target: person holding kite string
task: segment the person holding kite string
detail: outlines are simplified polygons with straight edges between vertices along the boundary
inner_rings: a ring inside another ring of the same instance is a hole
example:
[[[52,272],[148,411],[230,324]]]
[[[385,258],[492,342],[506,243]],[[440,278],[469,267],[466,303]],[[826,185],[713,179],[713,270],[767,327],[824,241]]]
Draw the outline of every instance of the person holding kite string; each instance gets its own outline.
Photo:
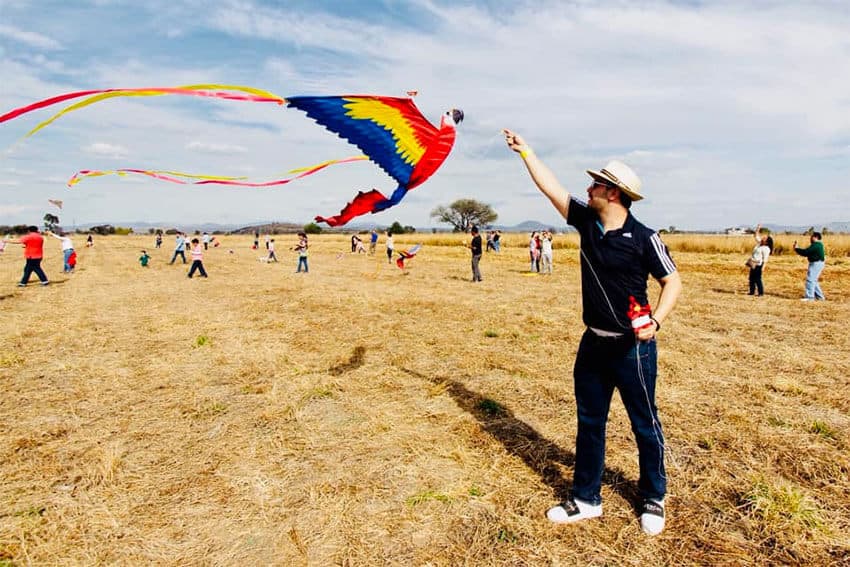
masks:
[[[25,265],[22,278],[18,284],[19,287],[25,287],[28,283],[32,273],[36,274],[40,281],[43,287],[49,284],[48,278],[42,269],[41,264],[43,257],[43,237],[36,226],[28,226],[28,233],[19,239],[8,240],[5,242],[22,244],[24,247]]]
[[[638,447],[640,470],[638,489],[642,502],[640,520],[642,531],[655,536],[664,529],[666,482],[664,467],[664,439],[655,403],[655,393],[657,366],[656,335],[677,301],[682,285],[676,266],[658,234],[637,221],[630,211],[632,202],[642,199],[640,179],[630,167],[620,161],[612,161],[599,171],[587,170],[592,179],[586,191],[587,203],[577,200],[559,182],[553,173],[518,134],[504,129],[507,146],[521,157],[533,181],[556,209],[580,233],[580,249],[584,332],[578,348],[573,373],[578,426],[577,430],[573,486],[568,500],[548,510],[547,518],[554,523],[570,523],[602,516],[601,484],[604,467],[606,425],[614,388],[618,389],[632,425]],[[650,274],[660,283],[661,293],[654,312],[648,306],[647,279]]]
[[[47,234],[59,240],[63,254],[63,273],[69,273],[73,271],[73,267],[70,265],[69,260],[74,251],[74,246],[72,241],[68,235],[68,233],[62,233],[60,236],[48,231]]]

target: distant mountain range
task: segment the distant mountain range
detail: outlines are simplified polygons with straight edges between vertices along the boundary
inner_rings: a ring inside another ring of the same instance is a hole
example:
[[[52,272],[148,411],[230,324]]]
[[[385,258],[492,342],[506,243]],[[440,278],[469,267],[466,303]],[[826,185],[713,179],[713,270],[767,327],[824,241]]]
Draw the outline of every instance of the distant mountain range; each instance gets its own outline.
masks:
[[[302,229],[304,225],[290,222],[259,221],[239,224],[231,223],[188,223],[178,224],[167,222],[128,221],[120,222],[84,223],[76,228],[81,228],[109,224],[116,226],[132,228],[136,233],[145,233],[152,229],[161,229],[166,230],[174,228],[190,233],[197,231],[237,233],[249,234],[258,231],[262,233],[273,232],[295,232]],[[820,223],[813,225],[793,225],[765,224],[763,227],[773,232],[803,233],[813,226],[817,232],[825,228],[832,233],[850,233],[850,220],[840,222]],[[556,226],[533,220],[527,220],[515,225],[494,225],[490,228],[508,232],[530,232],[553,228],[559,232],[570,229],[563,224]],[[380,229],[389,226],[371,223],[353,223],[339,228],[322,227],[324,232],[357,232],[370,230],[376,226]],[[416,227],[419,232],[450,232],[451,228],[444,226],[438,227]],[[684,230],[684,232],[714,232],[723,233],[733,226],[713,229],[706,229],[698,231]],[[743,227],[750,229],[754,227]]]

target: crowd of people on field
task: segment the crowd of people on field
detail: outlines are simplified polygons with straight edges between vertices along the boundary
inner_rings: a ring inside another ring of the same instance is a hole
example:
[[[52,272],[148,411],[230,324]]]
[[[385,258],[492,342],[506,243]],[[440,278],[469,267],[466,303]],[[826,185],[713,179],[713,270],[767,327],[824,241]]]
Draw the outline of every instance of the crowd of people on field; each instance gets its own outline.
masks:
[[[642,183],[632,168],[614,159],[599,171],[587,170],[592,180],[586,191],[587,201],[575,199],[519,135],[505,129],[507,148],[518,154],[535,184],[570,226],[578,231],[583,319],[586,329],[578,346],[573,374],[578,421],[572,490],[566,500],[547,510],[546,517],[555,524],[571,523],[602,516],[601,482],[604,469],[606,424],[614,389],[618,389],[632,426],[639,456],[640,525],[645,534],[656,535],[665,527],[667,481],[664,456],[666,446],[655,402],[657,367],[656,335],[673,309],[683,288],[678,269],[659,233],[640,223],[630,212],[633,202],[643,199]],[[74,274],[78,257],[69,233],[40,232],[34,225],[22,237],[0,239],[0,253],[5,251],[7,243],[22,244],[25,262],[19,286],[25,287],[34,273],[44,287],[50,283],[42,267],[45,234],[58,240],[62,253],[64,274]],[[169,266],[179,258],[187,265],[186,251],[192,256],[187,278],[208,278],[203,255],[221,242],[207,232],[191,238],[177,231]],[[803,301],[825,301],[819,278],[826,262],[822,233],[812,231],[806,248],[793,244],[794,252],[808,261]],[[753,232],[754,245],[747,259],[749,296],[765,296],[764,272],[775,250],[774,238],[758,225]],[[553,230],[532,231],[528,240],[529,274],[553,274]],[[502,253],[502,231],[488,230],[483,240],[478,226],[470,227],[470,243],[472,282],[483,282],[481,260],[485,252]],[[296,273],[309,274],[309,237],[301,230],[289,250],[297,255]],[[358,233],[350,236],[350,254],[375,256],[379,237],[377,229],[369,231],[368,249]],[[264,262],[277,262],[275,238],[266,233]],[[651,275],[661,287],[654,309],[650,305],[646,282]],[[395,251],[394,235],[390,229],[385,232],[386,260],[392,264]],[[138,259],[140,267],[148,268],[153,260],[145,248]],[[413,249],[400,252],[399,267],[416,254]],[[260,232],[255,230],[251,250],[260,249]],[[164,245],[161,231],[154,238],[155,250]],[[89,233],[85,246],[94,247],[94,239]]]

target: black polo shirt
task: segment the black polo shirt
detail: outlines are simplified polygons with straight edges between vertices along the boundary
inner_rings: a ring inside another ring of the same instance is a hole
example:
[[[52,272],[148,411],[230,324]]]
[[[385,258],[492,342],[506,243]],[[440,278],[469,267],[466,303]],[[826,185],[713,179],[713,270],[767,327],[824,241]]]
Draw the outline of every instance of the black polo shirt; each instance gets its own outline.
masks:
[[[676,266],[658,234],[638,221],[629,212],[622,228],[604,233],[598,214],[585,203],[572,198],[569,206],[567,222],[578,230],[581,238],[581,265],[583,320],[587,326],[611,332],[632,332],[628,316],[629,296],[634,296],[642,305],[647,303],[647,281],[649,273],[658,280],[676,271]]]

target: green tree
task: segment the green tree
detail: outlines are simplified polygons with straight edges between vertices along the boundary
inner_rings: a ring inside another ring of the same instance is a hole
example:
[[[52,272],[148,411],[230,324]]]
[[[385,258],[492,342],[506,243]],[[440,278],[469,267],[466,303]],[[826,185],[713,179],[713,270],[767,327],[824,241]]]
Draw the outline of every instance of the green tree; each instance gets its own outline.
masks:
[[[45,230],[53,232],[55,231],[60,221],[59,217],[50,213],[46,213],[43,218]]]
[[[395,221],[387,230],[393,234],[404,234],[406,231],[404,227],[397,221]]]
[[[314,222],[304,225],[303,231],[308,234],[320,234],[323,230],[321,226],[320,226]]]
[[[436,218],[439,222],[451,224],[455,232],[467,232],[474,225],[486,226],[496,221],[498,217],[498,215],[489,204],[479,202],[473,199],[460,199],[447,206],[439,206],[432,211],[430,216]]]

